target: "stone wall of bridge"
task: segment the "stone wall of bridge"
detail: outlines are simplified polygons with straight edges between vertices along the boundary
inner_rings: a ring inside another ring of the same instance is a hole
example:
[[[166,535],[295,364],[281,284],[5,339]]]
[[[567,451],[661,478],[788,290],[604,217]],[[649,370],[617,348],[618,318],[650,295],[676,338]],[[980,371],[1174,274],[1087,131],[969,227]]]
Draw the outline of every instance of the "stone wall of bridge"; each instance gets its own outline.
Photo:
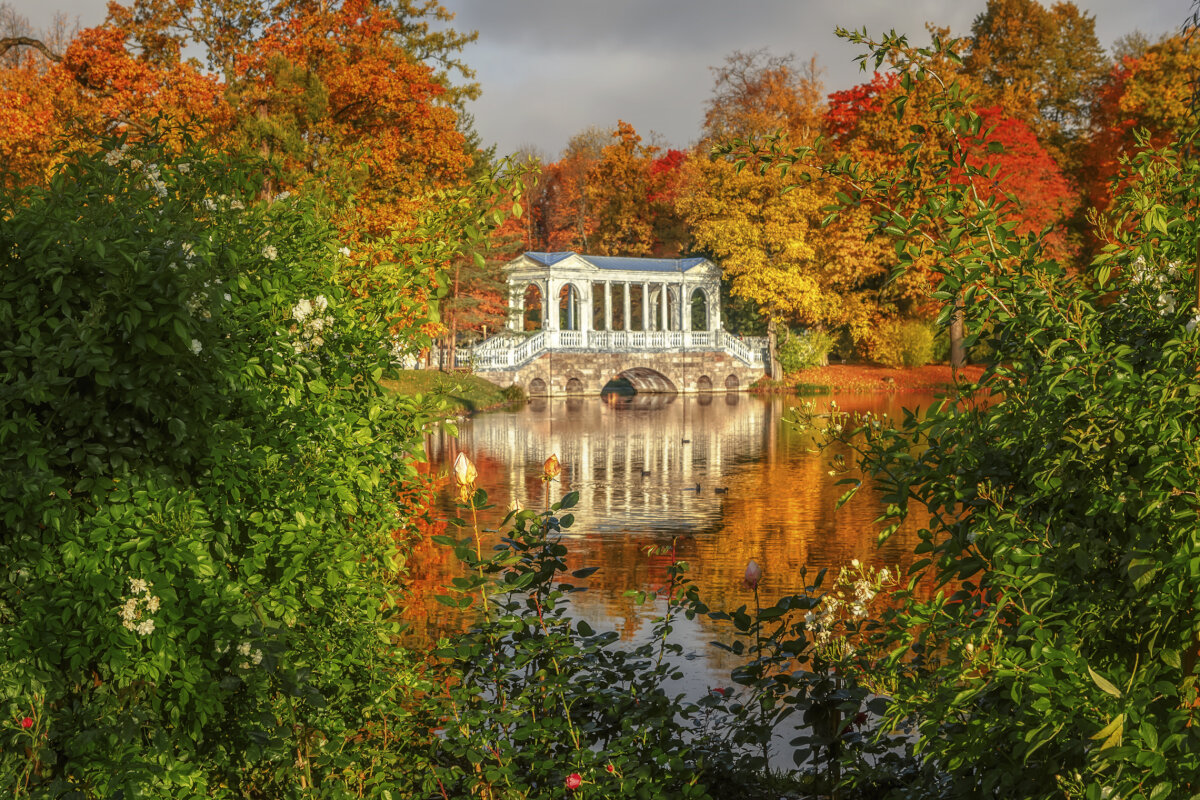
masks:
[[[515,385],[531,396],[558,395],[597,395],[613,379],[626,378],[639,392],[656,393],[715,391],[743,391],[764,375],[763,369],[750,367],[732,355],[721,351],[596,353],[548,351],[524,366],[515,370],[481,371],[477,375],[504,387]]]

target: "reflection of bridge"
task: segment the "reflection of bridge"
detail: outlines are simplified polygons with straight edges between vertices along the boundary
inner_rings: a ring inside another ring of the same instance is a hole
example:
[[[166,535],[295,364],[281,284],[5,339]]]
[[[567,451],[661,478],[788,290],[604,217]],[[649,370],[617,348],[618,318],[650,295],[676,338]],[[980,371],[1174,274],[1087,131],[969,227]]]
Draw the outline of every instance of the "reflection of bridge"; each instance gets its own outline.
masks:
[[[599,393],[612,379],[623,378],[641,392],[694,392],[743,389],[764,374],[765,340],[735,337],[720,328],[719,267],[706,259],[653,259],[586,256],[570,253],[526,253],[506,266],[509,287],[510,329],[472,348],[460,350],[456,361],[499,385],[518,385],[530,395]]]
[[[667,535],[712,530],[719,526],[726,495],[719,490],[740,477],[746,464],[756,464],[773,454],[777,446],[782,404],[730,393],[693,396],[643,395],[607,402],[592,398],[535,398],[518,413],[477,415],[461,428],[457,442],[437,436],[427,444],[430,459],[449,465],[457,448],[467,452],[480,466],[481,482],[500,504],[513,497],[534,508],[543,500],[542,463],[551,452],[558,455],[563,466],[563,478],[550,484],[551,499],[559,499],[564,490],[580,491],[580,531],[615,533],[630,529]]]

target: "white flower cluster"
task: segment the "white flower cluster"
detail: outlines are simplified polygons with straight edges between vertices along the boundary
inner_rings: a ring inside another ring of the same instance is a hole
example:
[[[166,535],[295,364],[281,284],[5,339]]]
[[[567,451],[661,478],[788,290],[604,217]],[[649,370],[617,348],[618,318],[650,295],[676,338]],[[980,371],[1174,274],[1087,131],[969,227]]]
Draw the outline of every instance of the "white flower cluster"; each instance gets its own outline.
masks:
[[[270,261],[275,261],[278,257],[278,252],[275,246],[269,244],[263,247],[262,252],[263,257]]]
[[[122,144],[119,148],[115,148],[107,153],[104,160],[110,166],[115,166],[125,159],[128,148],[128,144]]]
[[[237,646],[236,651],[237,655],[246,660],[241,661],[238,665],[240,669],[247,670],[253,665],[260,665],[263,659],[263,654],[261,649],[253,648],[250,642],[243,641]],[[217,645],[214,650],[217,656],[221,656],[229,652],[230,648],[230,643],[223,643]]]
[[[160,598],[151,595],[152,584],[140,578],[130,578],[130,592],[132,596],[126,599],[119,612],[124,627],[128,630],[133,631],[140,635],[145,636],[153,632],[155,628],[155,621],[149,617],[158,610],[160,605]]]
[[[818,645],[827,645],[832,637],[832,632],[837,619],[837,614],[843,603],[835,596],[829,596],[822,601],[819,611],[808,611],[805,616],[805,622],[807,630],[814,634],[814,638]]]
[[[1147,263],[1144,257],[1139,256],[1129,268],[1129,282],[1133,285],[1147,285],[1153,288],[1162,288],[1169,280],[1177,277],[1179,270],[1179,262],[1171,262],[1164,271],[1152,265]]]
[[[206,321],[212,319],[212,314],[208,307],[208,302],[213,289],[222,286],[222,282],[219,278],[205,282],[200,289],[193,293],[186,303],[187,310],[192,317],[201,319]],[[231,302],[232,298],[229,292],[224,292],[222,296],[225,302]]]
[[[146,179],[148,187],[153,189],[158,197],[163,198],[167,197],[166,183],[161,180],[160,171],[158,165],[153,163],[145,165],[142,171]],[[140,163],[135,160],[133,163]]]
[[[842,567],[831,592],[823,597],[819,607],[806,613],[805,624],[817,646],[824,647],[832,644],[845,654],[852,652],[848,642],[841,638],[834,642],[836,628],[842,617],[857,620],[866,619],[869,613],[869,605],[886,586],[892,583],[894,576],[890,569],[884,568],[876,571],[854,558],[849,569]]]
[[[206,210],[210,211],[214,211],[226,209],[233,210],[244,210],[245,206],[241,200],[235,198],[231,199],[228,195],[220,194],[216,199],[210,198],[205,198],[203,204]]]
[[[342,246],[344,247],[339,248],[339,252],[342,256],[347,257],[351,256],[351,252],[348,247]]]
[[[1144,257],[1140,256],[1127,269],[1129,285],[1144,287],[1151,292],[1159,291],[1156,301],[1158,313],[1164,317],[1174,314],[1177,307],[1175,294],[1169,290],[1169,283],[1179,276],[1179,262],[1172,262],[1164,269],[1160,269],[1156,266],[1147,262]],[[1120,305],[1127,305],[1126,298],[1122,296]]]
[[[323,315],[328,307],[328,300],[322,294],[311,301],[303,297],[292,309],[292,318],[299,323],[299,339],[293,342],[293,347],[296,353],[300,353],[316,349],[324,344],[322,333],[333,324],[334,320],[331,315]]]

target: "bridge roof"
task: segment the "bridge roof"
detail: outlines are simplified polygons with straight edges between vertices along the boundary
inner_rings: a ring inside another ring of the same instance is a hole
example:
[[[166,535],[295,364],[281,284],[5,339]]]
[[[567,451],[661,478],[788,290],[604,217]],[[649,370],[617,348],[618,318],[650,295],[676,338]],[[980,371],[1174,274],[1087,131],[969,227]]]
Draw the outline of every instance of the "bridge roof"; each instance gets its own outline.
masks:
[[[664,273],[668,272],[685,272],[706,262],[707,259],[698,257],[678,259],[625,257],[621,256],[599,256],[580,254],[570,251],[558,252],[527,252],[523,255],[545,266],[551,266],[568,258],[575,256],[597,269]]]

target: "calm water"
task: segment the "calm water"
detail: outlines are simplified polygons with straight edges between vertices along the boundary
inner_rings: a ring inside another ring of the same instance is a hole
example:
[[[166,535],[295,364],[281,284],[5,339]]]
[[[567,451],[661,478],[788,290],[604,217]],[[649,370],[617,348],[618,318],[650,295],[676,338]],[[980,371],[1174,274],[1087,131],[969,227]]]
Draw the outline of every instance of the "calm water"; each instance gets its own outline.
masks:
[[[432,466],[445,473],[460,449],[479,467],[479,483],[498,507],[481,519],[482,526],[494,529],[514,496],[529,508],[545,507],[541,464],[553,452],[564,465],[560,481],[550,484],[553,501],[569,491],[580,492],[575,525],[565,532],[571,568],[598,566],[586,592],[574,595],[575,612],[596,627],[615,630],[632,643],[648,633],[651,618],[663,610],[662,602],[637,606],[625,590],[654,591],[664,584],[670,556],[646,555],[647,547],[673,543],[711,608],[735,608],[754,599],[740,584],[747,560],[754,557],[765,569],[760,591],[765,603],[802,587],[801,570],[837,569],[855,559],[880,566],[905,567],[912,559],[915,525],[910,523],[879,549],[875,544],[880,503],[868,487],[839,511],[833,507],[844,490],[828,474],[834,452],[814,453],[812,436],[790,424],[798,398],[718,393],[707,396],[638,396],[614,403],[597,398],[534,400],[518,411],[487,414],[462,422],[458,438],[439,433],[428,442]],[[675,638],[696,656],[688,662],[685,690],[728,684],[729,656],[708,643],[728,636],[708,620],[681,621]],[[431,600],[436,588],[456,572],[445,549],[427,547],[414,561],[421,635],[455,627],[451,611]],[[900,416],[903,408],[927,407],[935,400],[931,394],[839,395],[816,400],[820,409],[833,398],[842,409]],[[454,514],[450,501],[442,499],[438,508],[442,518]]]

